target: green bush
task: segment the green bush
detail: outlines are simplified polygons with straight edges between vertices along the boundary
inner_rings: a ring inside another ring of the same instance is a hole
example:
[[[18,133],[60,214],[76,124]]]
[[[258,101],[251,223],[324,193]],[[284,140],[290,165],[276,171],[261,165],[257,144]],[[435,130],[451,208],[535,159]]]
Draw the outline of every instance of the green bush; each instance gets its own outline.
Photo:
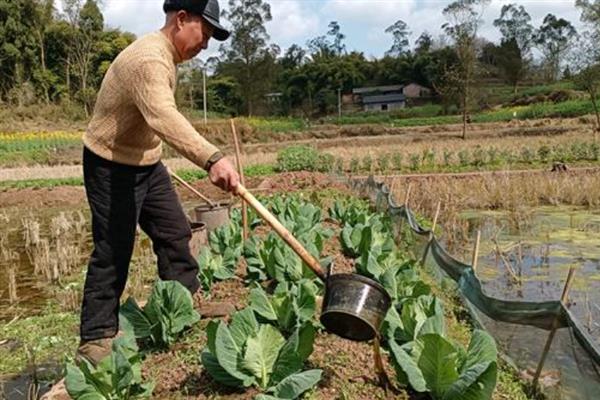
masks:
[[[356,173],[359,171],[360,167],[360,163],[358,158],[354,157],[353,157],[350,162],[350,170],[352,173]]]
[[[453,152],[448,150],[444,150],[443,154],[444,166],[448,167],[452,164],[454,156],[454,154]]]
[[[317,155],[317,161],[315,166],[315,170],[319,172],[331,172],[334,170],[335,158],[334,156],[328,153],[322,153]]]
[[[394,169],[396,170],[400,170],[402,169],[403,155],[400,153],[394,153],[392,157],[392,164]]]
[[[421,163],[421,158],[419,154],[411,154],[410,157],[410,167],[412,171],[417,171],[420,169]]]
[[[382,172],[387,172],[389,169],[390,159],[390,155],[386,153],[384,153],[379,155],[377,160],[379,169]]]
[[[319,151],[312,147],[304,145],[289,146],[278,153],[276,171],[279,172],[302,171],[308,171],[329,172],[334,170],[335,158],[333,155],[326,153],[320,153]]]
[[[372,169],[372,165],[373,161],[371,155],[367,155],[363,158],[362,165],[362,169],[367,172],[371,172]]]

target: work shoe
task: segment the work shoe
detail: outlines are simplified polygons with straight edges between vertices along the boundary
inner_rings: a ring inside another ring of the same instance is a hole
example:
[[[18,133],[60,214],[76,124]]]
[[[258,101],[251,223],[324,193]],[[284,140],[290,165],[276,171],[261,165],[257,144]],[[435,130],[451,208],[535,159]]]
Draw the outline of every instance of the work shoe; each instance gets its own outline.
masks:
[[[201,318],[211,318],[226,317],[234,313],[237,310],[233,304],[226,302],[207,302],[205,298],[202,296],[202,292],[199,290],[193,295],[194,307],[200,314]]]
[[[40,400],[72,400],[66,389],[65,381],[64,378],[53,385],[51,389],[40,398]]]
[[[93,340],[88,341],[82,340],[77,351],[75,359],[78,363],[85,359],[95,366],[99,364],[102,359],[110,355],[112,351],[112,343],[114,338],[105,338]]]

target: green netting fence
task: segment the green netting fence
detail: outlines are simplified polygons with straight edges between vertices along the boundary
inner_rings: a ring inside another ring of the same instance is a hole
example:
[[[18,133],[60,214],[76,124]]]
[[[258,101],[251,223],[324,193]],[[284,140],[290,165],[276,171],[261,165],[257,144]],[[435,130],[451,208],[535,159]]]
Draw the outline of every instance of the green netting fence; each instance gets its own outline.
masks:
[[[458,290],[471,315],[478,324],[493,334],[508,360],[521,370],[535,369],[537,365],[550,330],[557,328],[544,371],[550,372],[541,376],[545,379],[558,380],[559,384],[546,391],[549,398],[564,399],[600,399],[600,338],[591,337],[582,324],[561,301],[516,301],[492,297],[485,293],[482,283],[476,275],[472,266],[456,259],[446,251],[441,241],[428,229],[421,226],[412,211],[404,205],[397,205],[386,184],[377,182],[372,178],[350,180],[351,187],[362,196],[370,199],[378,211],[386,212],[392,219],[399,234],[404,224],[408,225],[415,238],[413,251],[417,257],[423,256],[429,268],[434,267],[455,282]]]

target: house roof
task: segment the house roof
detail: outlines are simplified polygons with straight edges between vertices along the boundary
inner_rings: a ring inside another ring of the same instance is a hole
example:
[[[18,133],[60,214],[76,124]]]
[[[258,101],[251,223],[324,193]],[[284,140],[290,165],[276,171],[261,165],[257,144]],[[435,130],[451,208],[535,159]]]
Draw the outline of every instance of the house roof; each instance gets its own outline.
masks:
[[[365,96],[361,99],[363,104],[375,104],[380,103],[384,104],[389,103],[397,103],[406,101],[406,96],[402,94],[389,94],[385,95]]]
[[[389,85],[387,86],[380,86],[368,87],[356,88],[352,90],[353,94],[362,94],[374,92],[384,92],[397,91],[401,91],[403,87],[403,85]]]

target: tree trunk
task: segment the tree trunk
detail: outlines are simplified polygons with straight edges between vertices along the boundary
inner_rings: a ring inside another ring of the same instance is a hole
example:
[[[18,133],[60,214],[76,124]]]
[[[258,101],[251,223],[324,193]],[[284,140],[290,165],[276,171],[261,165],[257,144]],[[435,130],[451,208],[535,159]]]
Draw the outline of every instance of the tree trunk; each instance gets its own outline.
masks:
[[[70,55],[68,55],[67,58],[65,68],[66,66],[66,78],[67,94],[69,101],[71,97],[71,90],[70,71],[70,66],[71,62]]]
[[[594,142],[596,142],[598,133],[600,130],[600,111],[598,108],[596,93],[597,92],[593,89],[589,91],[591,100],[594,110],[596,118],[596,126],[594,130]]]
[[[466,135],[467,115],[467,109],[466,107],[467,99],[465,94],[463,97],[463,102],[462,106],[463,110],[462,114],[463,118],[462,137],[463,141],[464,140],[466,139]]]
[[[45,50],[43,36],[40,30],[41,28],[37,30],[38,42],[40,49],[40,64],[42,69],[44,82],[41,84],[43,85],[44,99],[47,105],[50,103],[49,88],[45,82],[46,76]]]

